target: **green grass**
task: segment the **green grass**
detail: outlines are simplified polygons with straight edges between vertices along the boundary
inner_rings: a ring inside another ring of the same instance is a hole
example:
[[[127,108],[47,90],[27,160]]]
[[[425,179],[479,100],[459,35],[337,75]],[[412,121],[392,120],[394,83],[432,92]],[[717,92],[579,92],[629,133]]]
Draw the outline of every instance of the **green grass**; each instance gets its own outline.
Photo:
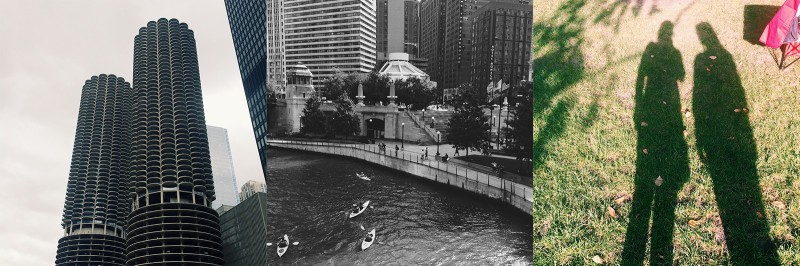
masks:
[[[800,115],[800,64],[780,72],[768,50],[755,41],[782,1],[680,1],[559,0],[534,2],[534,263],[538,265],[590,265],[595,255],[612,265],[670,264],[681,265],[744,265],[800,265]],[[616,210],[616,219],[609,214],[608,206]],[[659,187],[654,182],[660,177],[663,182]]]

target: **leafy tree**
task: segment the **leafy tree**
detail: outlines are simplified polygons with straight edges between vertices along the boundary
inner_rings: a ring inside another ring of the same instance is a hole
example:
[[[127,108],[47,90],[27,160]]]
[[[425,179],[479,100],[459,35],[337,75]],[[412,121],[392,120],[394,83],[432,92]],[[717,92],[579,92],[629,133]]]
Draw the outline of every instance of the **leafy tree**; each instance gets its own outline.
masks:
[[[398,81],[395,83],[397,98],[398,96],[398,102],[404,103],[412,105],[412,109],[419,110],[425,108],[436,99],[436,93],[434,88],[429,88],[428,83],[414,77],[412,77],[405,80]]]
[[[319,109],[322,103],[318,97],[311,97],[306,101],[305,106],[301,120],[302,126],[300,130],[303,133],[324,134],[326,131],[326,115]]]
[[[521,163],[525,161],[530,161],[532,157],[532,140],[533,136],[532,127],[532,114],[533,110],[532,95],[532,82],[522,82],[514,87],[513,92],[518,94],[513,97],[510,97],[509,100],[513,99],[517,106],[509,108],[511,115],[507,123],[509,127],[503,129],[505,134],[511,141],[508,150],[513,152]]]
[[[485,115],[481,105],[482,101],[479,89],[468,85],[462,85],[459,95],[454,98],[453,103],[455,107],[455,112],[448,123],[448,141],[457,149],[462,149],[466,150],[468,155],[469,150],[477,151],[481,151],[489,149],[490,137],[490,129],[489,118]]]
[[[332,116],[331,126],[335,131],[335,133],[342,134],[348,136],[354,135],[360,131],[359,120],[353,109],[353,101],[349,98],[347,94],[341,94],[334,102],[336,110]]]

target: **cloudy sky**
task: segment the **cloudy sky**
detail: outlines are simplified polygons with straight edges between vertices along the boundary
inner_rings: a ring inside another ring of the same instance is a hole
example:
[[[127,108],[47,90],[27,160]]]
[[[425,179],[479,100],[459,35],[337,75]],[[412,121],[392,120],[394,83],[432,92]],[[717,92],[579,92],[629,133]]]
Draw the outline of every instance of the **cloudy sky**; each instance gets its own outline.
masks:
[[[133,38],[148,21],[160,18],[175,18],[188,24],[195,33],[207,124],[228,128],[237,178],[240,185],[248,180],[263,180],[224,5],[223,0],[117,0],[113,1],[93,0],[54,1],[50,0],[0,0],[0,190],[0,265],[50,265],[54,262],[57,242],[62,235],[60,224],[82,87],[86,79],[99,74],[115,74],[132,81]]]

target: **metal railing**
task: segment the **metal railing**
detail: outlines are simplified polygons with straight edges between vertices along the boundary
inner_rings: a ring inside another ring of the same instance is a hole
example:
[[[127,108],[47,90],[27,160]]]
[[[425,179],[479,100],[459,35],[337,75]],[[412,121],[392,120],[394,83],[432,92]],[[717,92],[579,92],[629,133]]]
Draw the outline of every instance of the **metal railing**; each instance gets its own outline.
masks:
[[[487,167],[484,169],[462,164],[449,162],[443,162],[440,157],[427,158],[424,154],[410,151],[398,150],[387,146],[386,149],[381,149],[378,144],[357,144],[335,143],[315,141],[283,140],[269,139],[266,144],[280,146],[280,144],[308,146],[314,146],[340,148],[346,148],[364,152],[361,156],[357,155],[351,156],[357,158],[368,161],[365,154],[369,153],[387,156],[413,163],[426,166],[439,171],[454,174],[470,180],[512,193],[523,198],[528,202],[532,202],[532,187],[509,179],[500,177]],[[350,156],[344,153],[336,153],[334,154],[345,156]]]

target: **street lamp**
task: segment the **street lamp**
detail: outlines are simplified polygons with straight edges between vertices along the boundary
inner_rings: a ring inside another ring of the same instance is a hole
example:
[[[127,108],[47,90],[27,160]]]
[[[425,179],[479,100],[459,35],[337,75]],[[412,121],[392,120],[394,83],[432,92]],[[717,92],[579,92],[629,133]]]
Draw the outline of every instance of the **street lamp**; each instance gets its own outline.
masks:
[[[437,133],[437,149],[436,156],[439,156],[440,152],[439,153],[440,137],[440,131],[435,132]]]
[[[300,131],[302,131],[302,115],[298,115],[300,128]]]
[[[404,127],[405,123],[401,123],[402,132],[401,133],[401,148],[404,149]]]
[[[435,128],[435,117],[432,117],[432,119],[431,128]]]
[[[496,142],[499,149],[499,145],[500,141],[499,142],[500,136],[500,123],[501,111],[502,109],[500,105],[499,105],[496,104],[492,106],[495,107],[498,109],[497,122],[497,140]]]

